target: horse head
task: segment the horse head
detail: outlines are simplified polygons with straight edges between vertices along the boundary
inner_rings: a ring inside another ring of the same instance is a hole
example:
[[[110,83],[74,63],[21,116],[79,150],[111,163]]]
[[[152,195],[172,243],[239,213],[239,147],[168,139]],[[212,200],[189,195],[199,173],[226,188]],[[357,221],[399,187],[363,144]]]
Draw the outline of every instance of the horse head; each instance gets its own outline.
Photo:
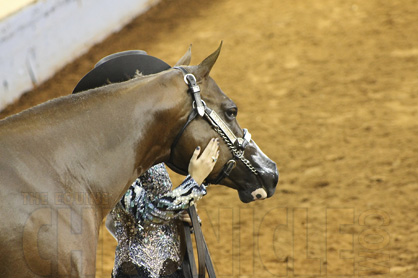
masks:
[[[196,66],[189,66],[191,53],[190,48],[173,69],[178,70],[185,82],[182,90],[190,92],[191,98],[190,114],[186,122],[174,141],[171,150],[170,159],[166,164],[175,171],[184,174],[192,154],[196,146],[204,146],[213,137],[221,138],[220,151],[220,156],[213,170],[206,180],[208,183],[221,184],[237,190],[241,201],[245,203],[270,197],[274,194],[279,177],[276,165],[271,159],[266,156],[252,139],[250,134],[246,129],[242,129],[237,121],[238,107],[219,87],[209,74],[219,55],[222,43],[217,50]]]

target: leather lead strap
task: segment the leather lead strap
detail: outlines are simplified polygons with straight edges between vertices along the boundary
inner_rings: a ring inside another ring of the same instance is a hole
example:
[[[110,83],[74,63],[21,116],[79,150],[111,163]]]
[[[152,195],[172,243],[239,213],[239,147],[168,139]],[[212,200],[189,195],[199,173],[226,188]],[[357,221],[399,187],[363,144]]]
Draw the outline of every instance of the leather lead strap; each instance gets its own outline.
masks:
[[[211,257],[209,251],[209,250],[205,241],[203,237],[205,248],[205,259],[206,267],[208,274],[209,278],[216,278],[216,275],[213,263],[212,262]]]
[[[201,278],[205,278],[205,243],[203,238],[203,234],[200,228],[200,224],[197,217],[197,213],[194,205],[189,208],[189,213],[192,221],[194,232],[197,249],[198,257],[198,277]]]
[[[193,278],[197,277],[197,273],[195,260],[193,250],[193,246],[191,236],[191,231],[190,226],[188,223],[184,222],[183,226],[184,226],[185,239],[186,245],[186,252],[185,256],[183,260],[183,271],[185,278]]]
[[[207,245],[205,240],[199,223],[195,206],[191,206],[188,210],[191,219],[196,242],[198,257],[198,274],[196,270],[196,265],[193,254],[193,249],[191,237],[190,228],[186,222],[184,226],[185,228],[184,230],[185,234],[187,251],[186,254],[190,262],[189,266],[183,262],[183,266],[189,267],[190,267],[193,278],[205,278],[206,270],[207,270],[209,278],[216,278],[216,276],[214,268]],[[189,271],[184,268],[184,272],[186,273]],[[189,276],[187,273],[185,276]]]

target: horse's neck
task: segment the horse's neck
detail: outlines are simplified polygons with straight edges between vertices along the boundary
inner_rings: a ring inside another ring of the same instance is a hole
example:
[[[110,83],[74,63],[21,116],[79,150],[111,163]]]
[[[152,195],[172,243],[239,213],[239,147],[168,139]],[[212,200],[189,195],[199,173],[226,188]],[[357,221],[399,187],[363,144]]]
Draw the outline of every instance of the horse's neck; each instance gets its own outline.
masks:
[[[81,172],[85,173],[85,178],[91,192],[104,192],[108,194],[110,199],[110,204],[116,203],[132,182],[141,174],[154,164],[162,161],[169,156],[171,142],[176,133],[172,131],[178,129],[178,123],[170,117],[170,110],[175,102],[168,104],[163,101],[164,96],[173,92],[158,91],[152,84],[146,84],[137,90],[133,89],[126,92],[107,95],[103,98],[99,97],[88,105],[96,108],[83,129],[85,133],[78,141],[78,156],[82,156],[85,160],[83,167],[73,176],[81,176]],[[73,152],[74,148],[70,146],[68,151]],[[162,106],[167,106],[165,110]]]
[[[19,124],[28,126],[25,134],[28,140],[20,147],[27,150],[40,161],[44,161],[47,165],[33,165],[34,169],[47,170],[54,179],[47,190],[52,190],[70,192],[86,192],[90,194],[105,193],[108,199],[106,204],[111,207],[116,203],[135,178],[155,163],[164,160],[169,154],[171,141],[175,135],[175,130],[179,129],[179,122],[172,117],[174,112],[178,118],[179,111],[172,112],[179,102],[174,98],[166,98],[167,94],[173,93],[177,90],[154,86],[149,82],[144,85],[137,86],[137,90],[124,88],[110,92],[89,92],[67,97],[50,103],[36,109]],[[111,87],[103,90],[115,90]],[[154,88],[153,92],[147,91]],[[18,131],[15,135],[20,136]]]

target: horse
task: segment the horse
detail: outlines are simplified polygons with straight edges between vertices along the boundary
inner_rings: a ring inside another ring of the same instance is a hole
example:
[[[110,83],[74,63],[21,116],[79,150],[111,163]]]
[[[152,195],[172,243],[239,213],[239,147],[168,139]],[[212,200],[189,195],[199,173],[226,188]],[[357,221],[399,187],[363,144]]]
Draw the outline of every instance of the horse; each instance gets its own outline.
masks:
[[[184,172],[195,147],[205,145],[212,137],[221,137],[223,141],[220,146],[221,154],[213,171],[207,178],[208,182],[221,184],[238,190],[240,201],[247,202],[271,197],[274,193],[279,178],[276,164],[264,154],[250,137],[249,132],[241,129],[236,119],[237,107],[232,100],[225,95],[209,74],[220,53],[221,46],[198,65],[190,66],[190,50],[177,62],[176,66],[158,73],[142,76],[54,99],[24,111],[0,121],[0,277],[94,277],[97,241],[101,223],[134,180],[154,164],[165,162],[179,172]]]

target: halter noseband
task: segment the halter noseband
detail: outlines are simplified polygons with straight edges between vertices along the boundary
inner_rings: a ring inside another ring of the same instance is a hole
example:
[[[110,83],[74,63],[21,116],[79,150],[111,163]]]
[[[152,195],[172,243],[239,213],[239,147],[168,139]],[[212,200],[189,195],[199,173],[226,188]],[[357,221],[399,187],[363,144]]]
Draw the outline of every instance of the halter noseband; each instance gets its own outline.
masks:
[[[239,159],[254,175],[258,176],[258,172],[252,165],[250,161],[244,157],[244,152],[251,139],[251,134],[247,129],[243,129],[244,134],[242,138],[238,138],[230,129],[214,110],[210,109],[200,97],[200,87],[197,83],[195,76],[182,67],[174,67],[174,69],[179,69],[183,74],[185,83],[189,86],[189,91],[192,95],[194,100],[193,103],[193,109],[189,115],[185,124],[175,138],[171,146],[171,150],[169,162],[167,164],[180,173],[187,174],[187,172],[175,166],[172,162],[173,151],[187,127],[198,115],[207,119],[214,129],[221,137],[225,141],[233,156],[223,167],[221,171],[212,183],[217,184],[231,173],[232,169],[236,166],[236,163]]]

